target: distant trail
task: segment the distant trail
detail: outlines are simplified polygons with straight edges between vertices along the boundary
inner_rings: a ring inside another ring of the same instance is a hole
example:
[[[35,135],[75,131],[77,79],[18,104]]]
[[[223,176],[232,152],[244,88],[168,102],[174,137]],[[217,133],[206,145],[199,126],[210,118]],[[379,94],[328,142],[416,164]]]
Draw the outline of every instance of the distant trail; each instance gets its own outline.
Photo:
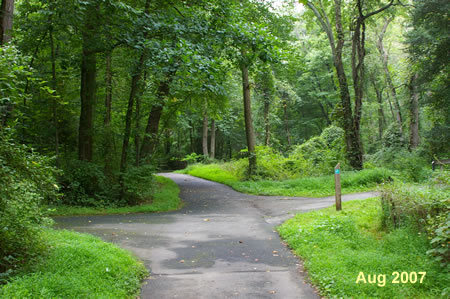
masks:
[[[305,275],[298,259],[282,243],[274,227],[298,212],[326,207],[334,203],[334,197],[312,199],[310,198],[247,195],[235,191],[227,186],[187,175],[170,173],[162,175],[175,181],[181,188],[180,196],[186,204],[182,210],[166,213],[99,216],[57,217],[58,227],[94,234],[130,250],[143,260],[151,275],[142,288],[141,298],[181,298],[185,299],[212,298],[319,298],[312,287],[305,282]],[[344,195],[342,200],[363,199],[378,195],[375,193],[368,192],[358,194]]]

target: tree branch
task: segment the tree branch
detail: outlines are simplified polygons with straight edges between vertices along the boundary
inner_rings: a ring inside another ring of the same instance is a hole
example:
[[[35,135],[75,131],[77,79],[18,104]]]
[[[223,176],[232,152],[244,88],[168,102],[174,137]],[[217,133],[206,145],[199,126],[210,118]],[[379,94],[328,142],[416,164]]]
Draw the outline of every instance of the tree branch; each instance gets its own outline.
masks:
[[[394,4],[394,0],[391,0],[387,5],[377,10],[367,14],[368,15],[363,16],[363,20],[367,19],[368,18],[385,10],[386,9],[387,9]]]

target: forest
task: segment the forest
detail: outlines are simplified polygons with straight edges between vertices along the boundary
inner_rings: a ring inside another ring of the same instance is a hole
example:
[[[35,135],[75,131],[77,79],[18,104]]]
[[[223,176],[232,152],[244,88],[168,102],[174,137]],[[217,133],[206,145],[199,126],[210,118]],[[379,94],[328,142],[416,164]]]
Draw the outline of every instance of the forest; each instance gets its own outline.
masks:
[[[449,170],[439,162],[450,158],[449,21],[450,2],[443,0],[356,0],[348,1],[190,0],[1,0],[0,18],[0,288],[42,252],[46,237],[35,233],[52,224],[49,216],[57,210],[85,208],[100,209],[118,209],[158,201],[153,195],[170,182],[154,176],[159,172],[178,171],[227,184],[239,191],[255,194],[297,196],[327,196],[333,194],[332,175],[337,162],[348,176],[343,184],[344,192],[374,190],[379,183],[387,186],[382,192],[386,228],[414,222],[435,241],[427,247],[430,256],[447,265],[449,260]],[[154,211],[176,209],[179,203],[161,203]],[[445,170],[432,172],[432,161],[436,161]]]

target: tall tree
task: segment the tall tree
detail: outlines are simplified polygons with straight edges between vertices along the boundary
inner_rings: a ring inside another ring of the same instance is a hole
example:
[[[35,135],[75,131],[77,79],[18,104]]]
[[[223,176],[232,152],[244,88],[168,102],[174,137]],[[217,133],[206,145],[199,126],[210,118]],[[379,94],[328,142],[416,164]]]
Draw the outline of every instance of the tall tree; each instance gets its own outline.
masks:
[[[2,0],[1,2],[0,15],[0,45],[4,44],[10,41],[12,36],[13,23],[14,9],[14,0]]]
[[[133,110],[135,99],[138,94],[139,90],[144,66],[147,56],[147,52],[144,47],[140,52],[138,61],[137,62],[131,78],[131,82],[130,93],[129,93],[127,110],[125,118],[125,128],[123,137],[122,150],[120,165],[120,175],[119,180],[121,187],[120,194],[120,198],[123,198],[124,194],[124,187],[123,176],[127,168],[127,161],[129,146],[129,140],[131,133],[131,126]],[[146,0],[144,7],[144,18],[148,15],[150,11],[150,0]],[[148,37],[148,32],[146,29],[143,34],[143,42],[145,42]]]
[[[342,122],[345,133],[345,137],[348,159],[351,166],[356,169],[362,169],[363,161],[363,149],[360,130],[362,111],[362,103],[364,92],[364,60],[366,53],[365,45],[366,29],[366,23],[367,19],[389,8],[394,2],[394,0],[374,11],[365,13],[362,0],[356,0],[356,18],[351,27],[352,32],[351,47],[351,63],[352,77],[354,92],[354,102],[352,108],[351,96],[348,81],[344,64],[343,53],[345,42],[344,24],[342,17],[342,0],[334,0],[334,22],[337,39],[335,41],[335,35],[325,8],[321,0],[318,0],[318,6],[309,1],[301,1],[311,9],[317,18],[320,25],[327,35],[332,54],[334,66],[337,74],[339,85],[342,110]]]
[[[92,2],[85,3],[84,26],[82,33],[82,46],[81,69],[81,87],[80,91],[81,105],[79,123],[78,146],[78,154],[79,160],[92,161],[93,155],[93,142],[94,106],[96,99],[96,84],[97,62],[97,55],[98,21],[100,10],[99,4]]]
[[[208,107],[206,99],[205,101],[203,113],[203,117],[202,136],[202,151],[205,158],[208,157],[208,123],[209,125],[208,118]]]
[[[216,123],[214,118],[212,118],[211,121],[211,129],[210,146],[210,157],[211,159],[215,159],[216,145]]]
[[[417,84],[418,76],[417,74],[412,74],[409,84],[410,98],[409,106],[410,116],[410,140],[409,145],[410,149],[414,149],[418,147],[420,141],[419,132],[419,124],[420,120],[419,115],[419,98],[420,96]]]
[[[396,89],[393,83],[392,77],[390,72],[388,63],[389,57],[388,52],[385,50],[383,40],[386,33],[387,29],[393,18],[386,18],[383,26],[381,31],[378,35],[378,39],[376,45],[379,52],[381,56],[383,67],[384,72],[389,91],[395,108],[394,113],[396,122],[397,122],[401,135],[403,135],[403,120],[402,116],[398,97]]]

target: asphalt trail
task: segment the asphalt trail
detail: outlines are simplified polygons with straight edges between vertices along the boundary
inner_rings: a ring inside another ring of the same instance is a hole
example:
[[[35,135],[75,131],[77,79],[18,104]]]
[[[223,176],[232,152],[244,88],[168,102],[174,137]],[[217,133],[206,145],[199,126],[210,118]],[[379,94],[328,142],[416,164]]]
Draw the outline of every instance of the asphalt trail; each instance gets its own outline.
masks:
[[[92,234],[130,250],[142,260],[151,273],[150,277],[144,282],[141,293],[141,298],[181,298],[186,299],[209,298],[319,298],[315,291],[307,282],[300,262],[281,241],[274,228],[296,213],[330,206],[335,202],[333,197],[315,199],[295,197],[254,196],[239,193],[224,185],[186,175],[168,173],[163,175],[175,181],[181,189],[180,196],[185,203],[184,208],[178,211],[165,213],[98,216],[55,217],[58,227]],[[344,200],[363,199],[377,195],[369,192],[342,196]]]

